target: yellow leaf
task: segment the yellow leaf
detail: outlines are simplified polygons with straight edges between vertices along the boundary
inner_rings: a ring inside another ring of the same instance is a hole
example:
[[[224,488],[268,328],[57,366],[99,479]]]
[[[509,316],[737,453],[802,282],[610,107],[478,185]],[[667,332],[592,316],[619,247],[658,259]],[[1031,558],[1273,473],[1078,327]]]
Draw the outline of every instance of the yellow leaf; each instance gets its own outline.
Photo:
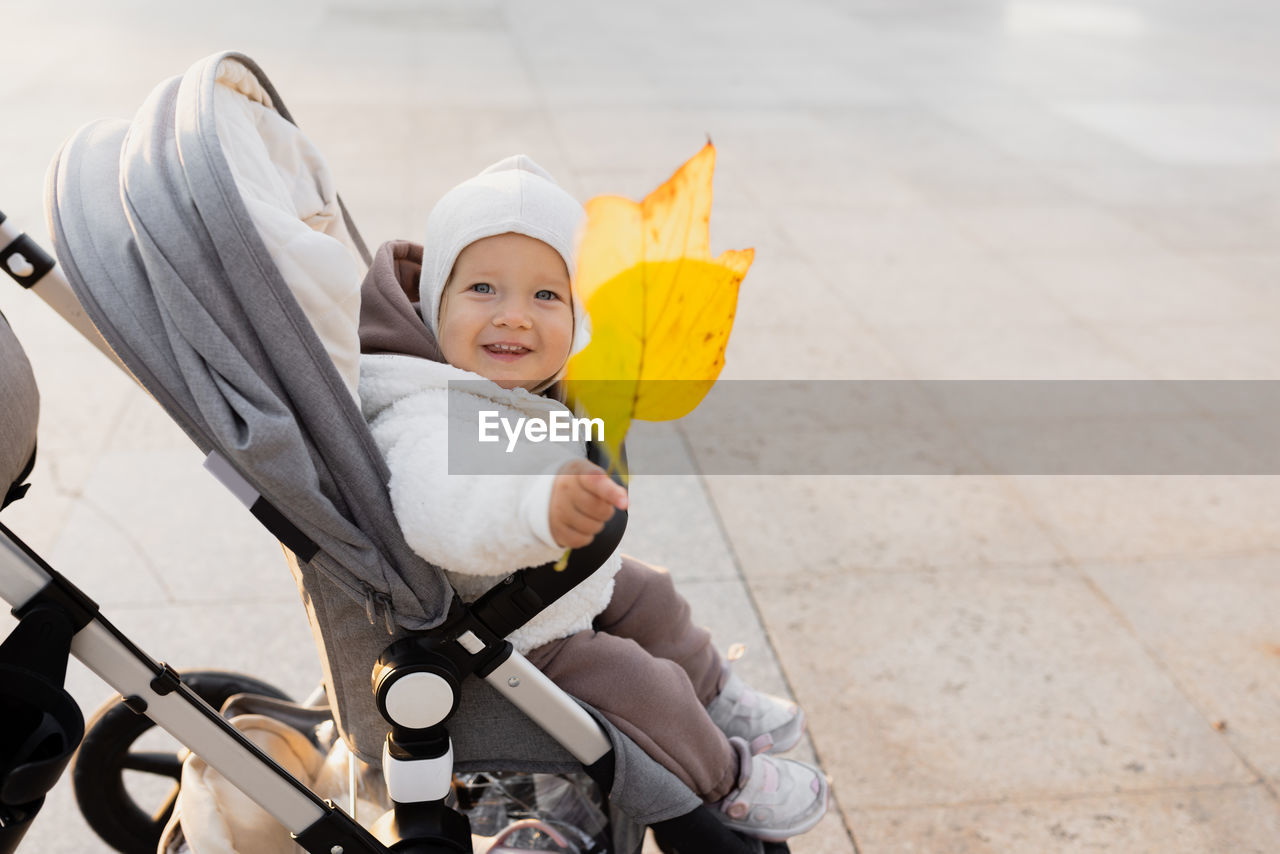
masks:
[[[714,259],[710,255],[709,230],[715,150],[710,143],[639,204],[617,196],[596,197],[587,203],[587,224],[579,252],[576,285],[590,315],[593,331],[590,345],[570,361],[566,374],[567,392],[579,409],[605,422],[605,444],[614,459],[632,420],[669,420],[683,417],[699,404],[720,374],[736,307],[739,286],[753,260],[753,250],[729,251]]]

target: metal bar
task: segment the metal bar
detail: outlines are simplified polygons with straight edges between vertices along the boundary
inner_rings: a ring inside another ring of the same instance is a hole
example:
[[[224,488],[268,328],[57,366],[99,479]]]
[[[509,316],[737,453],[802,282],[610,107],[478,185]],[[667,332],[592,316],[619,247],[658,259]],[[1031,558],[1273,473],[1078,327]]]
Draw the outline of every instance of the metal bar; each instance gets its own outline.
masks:
[[[7,536],[0,535],[0,598],[7,602],[15,609],[21,608],[34,598],[50,582],[51,576],[24,552],[21,547]]]
[[[610,741],[597,723],[586,711],[520,654],[513,652],[508,659],[485,677],[486,681],[540,726],[584,765],[592,765],[612,749]]]
[[[29,288],[87,340],[124,370],[123,365],[88,317],[58,265],[54,266],[33,284]],[[24,234],[11,220],[0,218],[0,252]]]
[[[185,686],[171,692],[155,679],[164,668],[128,642],[111,624],[99,616],[74,636],[71,653],[123,696],[140,698],[145,704],[146,715],[226,777],[294,834],[303,832],[326,815],[326,803],[264,755]],[[25,605],[52,581],[52,575],[9,536],[0,535],[0,596],[15,608]]]
[[[240,737],[228,724],[225,728],[210,717],[211,709],[194,695],[183,690],[163,695],[150,687],[159,664],[139,658],[99,618],[78,633],[72,641],[72,654],[124,696],[139,696],[145,703],[148,717],[208,763],[293,833],[300,833],[324,816],[326,810],[322,801]]]

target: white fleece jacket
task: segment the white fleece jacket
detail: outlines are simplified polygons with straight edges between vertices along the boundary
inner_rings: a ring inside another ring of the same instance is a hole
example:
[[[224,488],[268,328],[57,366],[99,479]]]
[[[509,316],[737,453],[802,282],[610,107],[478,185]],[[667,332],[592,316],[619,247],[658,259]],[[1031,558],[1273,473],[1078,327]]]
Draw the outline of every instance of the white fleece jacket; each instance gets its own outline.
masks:
[[[449,474],[449,432],[455,430],[470,438],[476,435],[480,410],[498,410],[502,418],[547,418],[551,412],[566,409],[555,400],[519,389],[507,390],[475,374],[449,365],[411,356],[383,354],[360,356],[359,394],[363,412],[390,472],[389,490],[393,509],[408,544],[420,555],[441,568],[464,601],[473,601],[512,571],[557,560],[564,552],[551,537],[549,519],[551,489],[556,471],[567,461],[586,456],[581,443],[519,441],[509,454],[506,439],[483,448],[492,450],[502,474]],[[586,630],[609,602],[621,558],[616,552],[590,577],[507,638],[522,654],[547,642]],[[467,381],[466,389],[449,386],[450,381]]]

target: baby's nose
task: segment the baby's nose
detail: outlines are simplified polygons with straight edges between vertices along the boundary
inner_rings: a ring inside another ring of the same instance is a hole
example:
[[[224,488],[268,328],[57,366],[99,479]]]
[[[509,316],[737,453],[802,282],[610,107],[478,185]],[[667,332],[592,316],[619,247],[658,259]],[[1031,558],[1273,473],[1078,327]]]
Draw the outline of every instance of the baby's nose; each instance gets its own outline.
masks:
[[[505,309],[496,313],[493,321],[495,325],[516,328],[526,328],[531,327],[532,323],[529,313],[518,309]]]

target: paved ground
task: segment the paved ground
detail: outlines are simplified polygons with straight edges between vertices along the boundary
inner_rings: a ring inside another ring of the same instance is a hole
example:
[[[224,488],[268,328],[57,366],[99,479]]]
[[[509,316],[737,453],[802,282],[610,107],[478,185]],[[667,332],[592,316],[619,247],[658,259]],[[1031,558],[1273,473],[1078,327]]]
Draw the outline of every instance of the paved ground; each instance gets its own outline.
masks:
[[[0,65],[0,209],[41,234],[41,173],[62,138],[90,118],[129,115],[155,83],[211,52],[233,46],[258,60],[328,158],[367,239],[418,236],[431,203],[445,188],[506,153],[527,151],[579,194],[643,195],[711,136],[720,150],[713,248],[756,247],[724,376],[735,379],[1280,379],[1280,93],[1279,10],[1257,2],[931,2],[666,3],[511,2],[225,3],[199,11],[137,0],[107,5],[59,1],[2,5],[7,39]],[[630,550],[667,564],[723,643],[747,642],[742,668],[760,685],[793,693],[810,713],[813,750],[834,781],[831,817],[792,847],[798,852],[1157,852],[1280,852],[1280,483],[1268,476],[706,476],[637,478]],[[319,677],[301,608],[273,543],[200,473],[198,455],[147,399],[32,300],[0,288],[0,305],[30,349],[44,392],[37,487],[4,520],[88,590],[142,647],[183,667],[245,669],[304,695]],[[23,849],[42,852],[100,851],[61,786]],[[79,667],[69,679],[87,708],[109,691]],[[708,450],[676,441],[706,472]]]

